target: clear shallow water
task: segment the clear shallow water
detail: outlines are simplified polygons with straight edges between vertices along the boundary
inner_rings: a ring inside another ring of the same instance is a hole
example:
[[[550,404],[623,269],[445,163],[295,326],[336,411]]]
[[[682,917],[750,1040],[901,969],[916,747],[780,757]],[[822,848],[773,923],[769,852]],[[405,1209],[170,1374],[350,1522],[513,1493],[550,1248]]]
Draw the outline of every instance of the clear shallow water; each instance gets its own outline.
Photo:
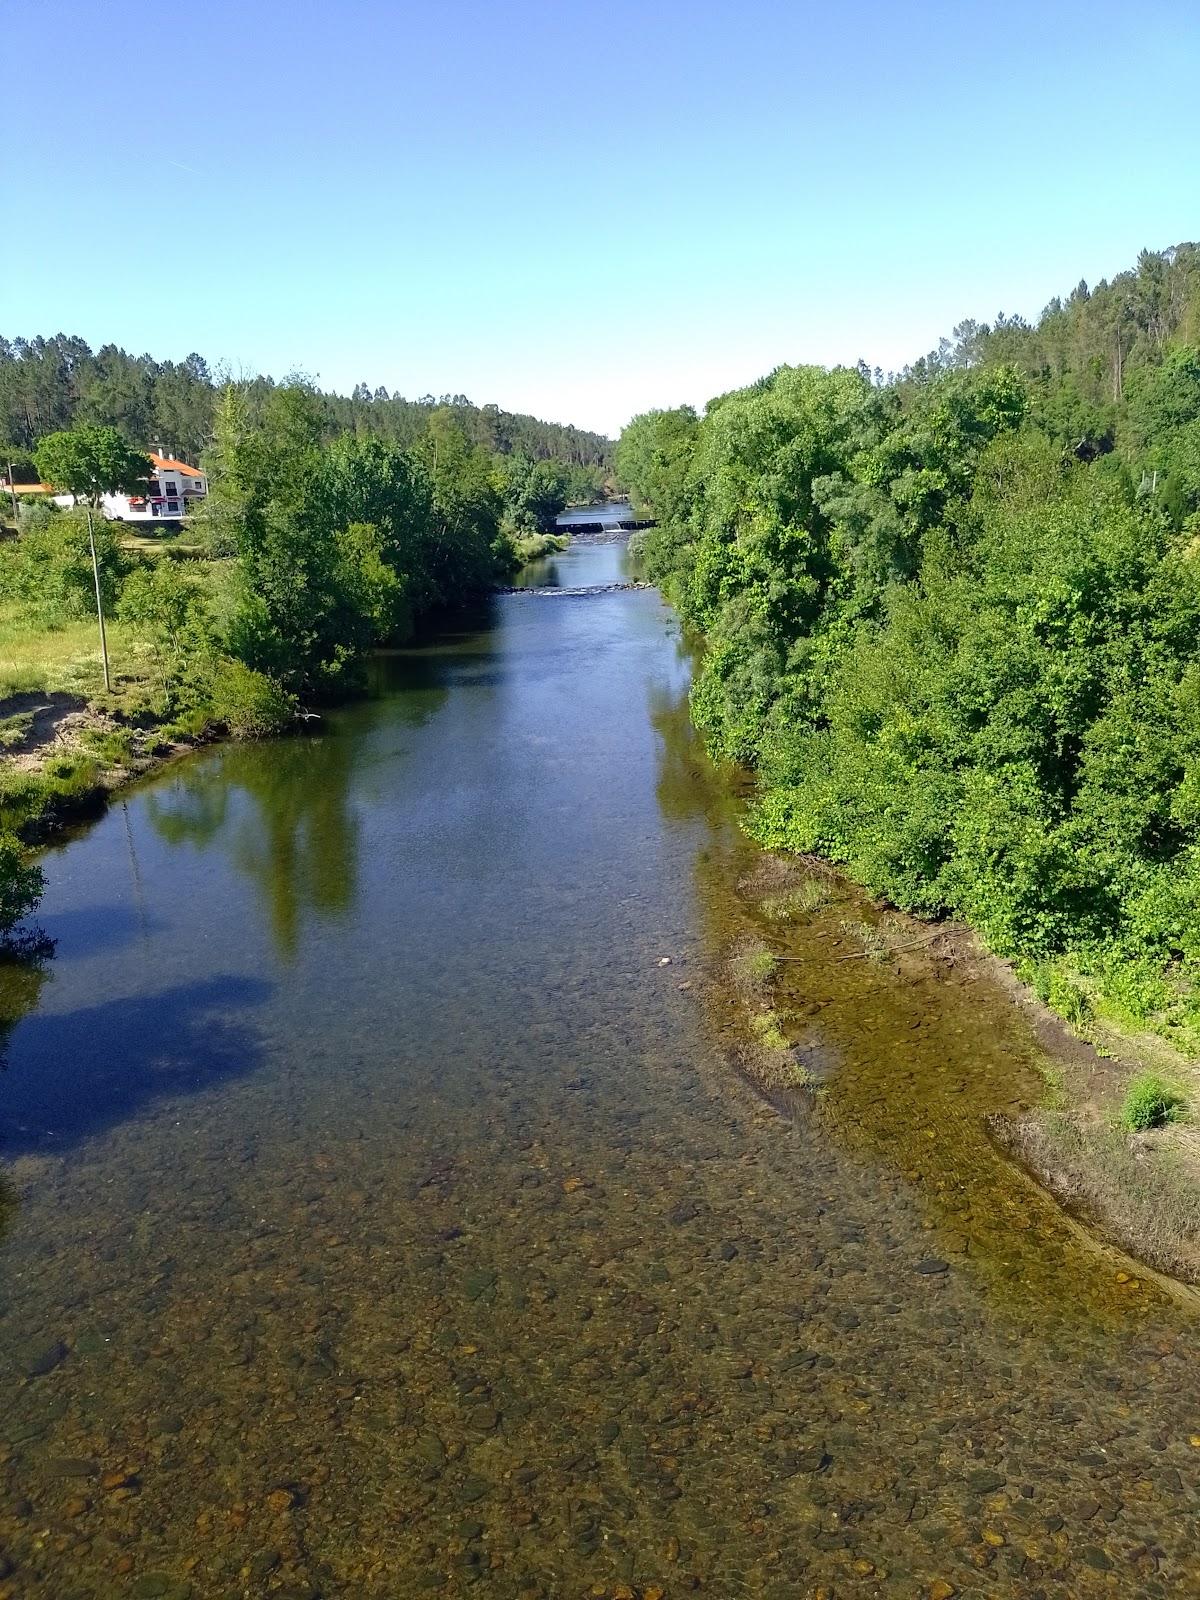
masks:
[[[980,1596],[1200,1595],[1200,1373],[1194,1315],[1090,1245],[990,1150],[981,1115],[1036,1092],[1035,1050],[1017,1014],[974,973],[896,978],[837,954],[852,894],[795,933],[782,1006],[832,1071],[826,1108],[788,1121],[760,1102],[726,1062],[737,1010],[709,980],[757,914],[737,887],[756,859],[685,723],[686,660],[658,597],[646,591],[575,597],[506,595],[457,633],[379,661],[376,697],[335,715],[321,738],[206,752],[177,766],[50,857],[44,923],[60,944],[39,991],[20,995],[0,1092],[0,1139],[16,1194],[0,1283],[0,1592],[22,1597],[519,1595],[920,1596],[939,1580]],[[598,586],[624,577],[620,547],[578,545],[528,581]]]

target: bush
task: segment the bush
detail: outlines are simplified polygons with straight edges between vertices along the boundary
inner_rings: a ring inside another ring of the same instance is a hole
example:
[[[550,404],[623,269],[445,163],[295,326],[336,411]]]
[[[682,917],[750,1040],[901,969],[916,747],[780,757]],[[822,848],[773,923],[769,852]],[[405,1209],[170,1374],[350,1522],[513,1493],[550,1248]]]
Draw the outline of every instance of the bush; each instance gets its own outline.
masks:
[[[1121,1125],[1131,1131],[1143,1131],[1177,1121],[1182,1117],[1185,1107],[1180,1093],[1152,1072],[1144,1072],[1135,1077],[1128,1086],[1120,1114]]]
[[[215,676],[212,699],[213,717],[226,725],[233,737],[250,739],[266,737],[281,731],[294,721],[297,713],[297,701],[273,679],[234,660],[229,659],[222,662]]]
[[[51,625],[96,614],[95,585],[86,517],[83,511],[72,510],[52,516],[43,526],[32,528],[4,548],[0,560],[0,595],[20,601],[29,612]],[[130,564],[110,524],[98,513],[92,514],[101,590],[106,610],[113,610]]]

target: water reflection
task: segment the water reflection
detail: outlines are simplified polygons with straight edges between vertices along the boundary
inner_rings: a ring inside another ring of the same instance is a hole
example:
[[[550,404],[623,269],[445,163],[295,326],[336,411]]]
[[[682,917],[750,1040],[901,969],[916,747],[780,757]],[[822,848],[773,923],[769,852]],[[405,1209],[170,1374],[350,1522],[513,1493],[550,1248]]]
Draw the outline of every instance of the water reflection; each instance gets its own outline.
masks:
[[[0,958],[0,1071],[7,1070],[9,1041],[15,1026],[37,1007],[44,986],[50,974],[49,959],[52,947],[37,955]]]
[[[219,841],[239,870],[257,887],[280,957],[290,962],[296,958],[306,911],[323,920],[345,917],[353,907],[357,887],[359,826],[349,798],[353,750],[349,741],[336,738],[293,738],[274,745],[269,762],[252,746],[230,746],[217,758],[184,764],[169,789],[148,792],[145,811],[158,835],[168,843],[204,849]]]
[[[744,1061],[747,1025],[754,1010],[774,1009],[797,1058],[815,1072],[821,1133],[870,1159],[917,1195],[942,1254],[963,1262],[1018,1312],[1045,1322],[1085,1315],[1136,1317],[1159,1301],[1155,1285],[1144,1272],[1115,1273],[1122,1266],[995,1148],[987,1129],[989,1115],[1019,1111],[1044,1093],[1043,1056],[1031,1027],[991,975],[985,961],[961,938],[946,957],[927,950],[887,961],[867,960],[860,930],[879,921],[881,910],[850,883],[822,870],[815,879],[803,862],[766,858],[736,828],[738,775],[714,769],[689,721],[686,694],[657,689],[650,694],[648,713],[659,739],[657,797],[665,818],[702,818],[710,825],[709,842],[694,858],[695,898],[713,976],[707,1010],[716,1041],[734,1064]],[[730,957],[752,941],[783,958],[762,996],[740,1000],[730,979]],[[813,897],[808,910],[780,910],[803,885]]]

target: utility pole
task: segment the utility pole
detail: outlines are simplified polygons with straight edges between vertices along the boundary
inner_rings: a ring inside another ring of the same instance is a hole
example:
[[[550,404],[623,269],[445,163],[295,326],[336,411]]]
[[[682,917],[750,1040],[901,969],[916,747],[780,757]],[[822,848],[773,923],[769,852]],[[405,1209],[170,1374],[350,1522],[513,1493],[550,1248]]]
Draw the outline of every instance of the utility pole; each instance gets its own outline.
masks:
[[[106,693],[111,693],[111,685],[100,577],[97,552],[94,535],[93,516],[92,508],[89,503],[86,510],[90,549],[94,578],[103,666],[104,682]]]
[[[14,479],[14,471],[13,464],[10,458],[8,462],[8,480],[11,498],[14,523],[19,520],[19,508]]]

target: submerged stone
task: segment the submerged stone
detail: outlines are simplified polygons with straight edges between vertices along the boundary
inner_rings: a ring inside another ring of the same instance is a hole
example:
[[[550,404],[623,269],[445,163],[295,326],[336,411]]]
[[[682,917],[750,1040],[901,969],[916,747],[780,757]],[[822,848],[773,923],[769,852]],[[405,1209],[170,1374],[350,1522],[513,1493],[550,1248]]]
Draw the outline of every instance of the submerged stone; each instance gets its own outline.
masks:
[[[17,1353],[16,1364],[22,1375],[28,1378],[33,1378],[46,1375],[59,1366],[69,1353],[67,1345],[58,1339],[47,1342],[43,1341],[30,1343]]]

